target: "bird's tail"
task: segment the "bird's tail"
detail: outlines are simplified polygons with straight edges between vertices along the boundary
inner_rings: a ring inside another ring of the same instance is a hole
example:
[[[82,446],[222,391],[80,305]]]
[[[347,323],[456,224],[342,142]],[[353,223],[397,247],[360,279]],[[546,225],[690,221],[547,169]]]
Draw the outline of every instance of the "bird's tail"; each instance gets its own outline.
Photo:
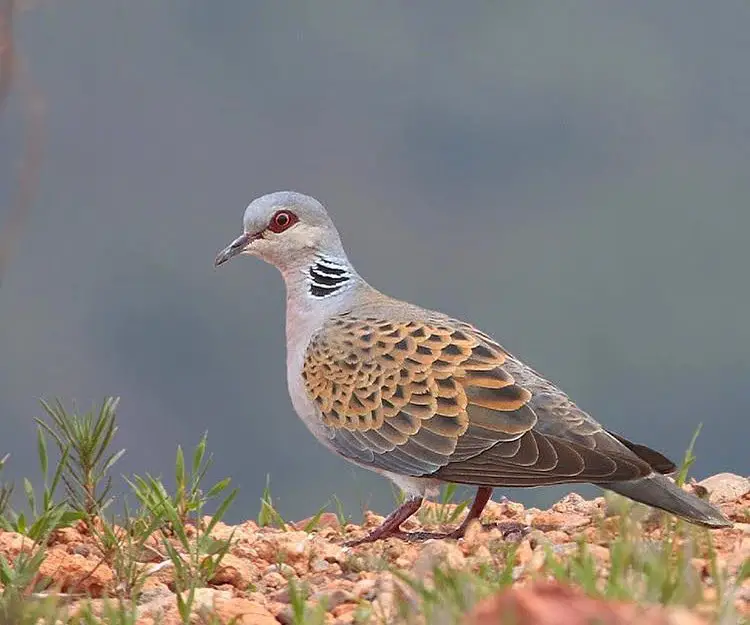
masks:
[[[695,524],[710,528],[732,527],[731,521],[726,517],[714,506],[692,494],[684,491],[662,474],[653,474],[647,477],[631,481],[604,483],[598,485],[602,487],[647,505],[664,510]]]

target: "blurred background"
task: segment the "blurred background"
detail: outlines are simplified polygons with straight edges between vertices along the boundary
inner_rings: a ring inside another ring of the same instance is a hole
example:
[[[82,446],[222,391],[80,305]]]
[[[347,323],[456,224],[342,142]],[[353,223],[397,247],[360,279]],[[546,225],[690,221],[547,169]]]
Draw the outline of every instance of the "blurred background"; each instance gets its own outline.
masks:
[[[232,476],[241,491],[232,519],[255,517],[268,474],[279,512],[294,519],[312,515],[335,493],[356,520],[365,504],[385,514],[394,502],[388,482],[327,453],[294,415],[285,386],[284,287],[275,269],[248,258],[214,270],[213,256],[240,232],[242,211],[253,197],[284,188],[315,195],[330,208],[355,266],[381,291],[470,320],[552,380],[610,428],[680,459],[699,422],[696,476],[727,470],[748,474],[750,379],[750,80],[750,6],[743,0],[708,3],[698,1],[440,2],[258,2],[42,0],[17,15],[15,33],[26,76],[44,103],[44,148],[40,179],[26,225],[15,244],[0,289],[0,455],[11,452],[7,476],[37,475],[34,431],[40,396],[87,408],[107,395],[120,395],[118,446],[128,449],[115,471],[172,475],[177,442],[191,448],[206,429],[215,458],[212,477]],[[22,96],[14,91],[0,117],[0,228],[7,228],[25,136]],[[569,488],[504,492],[528,504],[547,504]]]

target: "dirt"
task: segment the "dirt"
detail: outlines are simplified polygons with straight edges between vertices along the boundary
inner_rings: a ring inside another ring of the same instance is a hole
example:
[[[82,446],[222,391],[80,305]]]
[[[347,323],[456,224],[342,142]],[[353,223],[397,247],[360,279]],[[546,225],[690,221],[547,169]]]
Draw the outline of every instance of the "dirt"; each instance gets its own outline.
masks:
[[[462,540],[430,540],[413,544],[393,538],[348,549],[343,542],[363,536],[383,518],[368,511],[363,524],[341,524],[335,514],[323,514],[311,532],[304,531],[311,518],[280,528],[259,527],[252,520],[233,527],[219,523],[212,534],[221,540],[232,536],[232,546],[209,585],[196,593],[195,612],[214,612],[221,621],[265,625],[293,623],[289,580],[306,593],[308,606],[322,605],[325,624],[365,623],[369,613],[374,622],[399,622],[399,605],[419,603],[412,589],[392,572],[394,568],[420,581],[430,580],[435,568],[476,571],[483,567],[505,570],[509,540],[515,543],[512,586],[480,603],[463,621],[468,625],[496,623],[503,611],[512,610],[517,625],[572,625],[586,622],[625,623],[637,618],[645,625],[668,623],[690,625],[711,622],[717,593],[709,554],[696,552],[689,563],[702,581],[695,610],[600,601],[552,580],[543,570],[545,555],[551,548],[561,560],[577,552],[580,542],[585,542],[601,577],[606,576],[611,562],[610,544],[622,527],[620,517],[612,516],[603,497],[588,501],[572,493],[545,511],[506,501],[489,503],[482,519],[484,526],[475,521]],[[51,581],[48,592],[57,593],[73,612],[91,599],[95,610],[101,608],[104,601],[126,595],[113,558],[106,557],[83,523],[57,531],[52,538],[40,574]],[[736,475],[726,479],[726,489],[717,494],[724,482],[715,477],[706,480],[712,497],[736,526],[711,532],[718,564],[730,580],[750,556],[750,481],[745,492]],[[139,625],[179,623],[173,568],[155,535],[138,561],[149,573],[138,601]],[[12,562],[19,554],[34,549],[27,538],[10,532],[0,532],[0,553]],[[664,525],[659,514],[648,515],[639,523],[644,539],[662,539]],[[745,617],[750,617],[750,581],[746,581],[734,596],[734,608]],[[509,536],[490,524],[513,521],[529,527],[528,532]],[[404,530],[440,531],[452,528],[421,524],[416,517],[404,524]],[[427,512],[422,518],[441,518]]]

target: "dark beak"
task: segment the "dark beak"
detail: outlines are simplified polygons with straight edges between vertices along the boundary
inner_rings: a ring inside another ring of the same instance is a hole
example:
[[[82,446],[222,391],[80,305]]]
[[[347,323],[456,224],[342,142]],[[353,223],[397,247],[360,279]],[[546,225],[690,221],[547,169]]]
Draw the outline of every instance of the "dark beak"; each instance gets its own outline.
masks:
[[[255,237],[248,233],[244,233],[236,239],[228,246],[221,251],[217,256],[214,263],[215,267],[219,266],[245,250]]]

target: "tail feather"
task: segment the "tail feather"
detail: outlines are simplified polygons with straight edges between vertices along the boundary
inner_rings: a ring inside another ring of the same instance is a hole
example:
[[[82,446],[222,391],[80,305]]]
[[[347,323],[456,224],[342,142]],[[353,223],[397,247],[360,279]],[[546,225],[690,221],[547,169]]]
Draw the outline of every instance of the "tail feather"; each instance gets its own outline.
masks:
[[[663,474],[670,474],[676,471],[677,467],[674,463],[659,452],[648,447],[630,441],[612,431],[607,432],[639,457],[650,465],[655,472]]]
[[[684,491],[663,475],[653,474],[647,477],[630,481],[605,483],[597,484],[601,487],[610,490],[634,500],[671,513],[692,523],[710,528],[732,527],[731,521],[726,517],[714,506],[696,496]]]

